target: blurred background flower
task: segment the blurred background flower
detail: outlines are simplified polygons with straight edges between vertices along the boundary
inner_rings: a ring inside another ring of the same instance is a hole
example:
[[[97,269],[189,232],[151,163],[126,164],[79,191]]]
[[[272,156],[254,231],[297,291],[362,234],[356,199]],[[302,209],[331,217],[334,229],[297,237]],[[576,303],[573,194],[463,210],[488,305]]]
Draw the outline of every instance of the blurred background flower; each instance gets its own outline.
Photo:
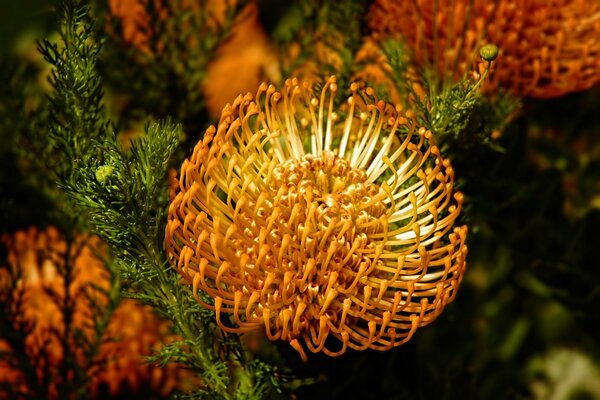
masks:
[[[565,348],[558,348],[550,351],[546,354],[538,356],[530,362],[529,371],[532,377],[530,383],[534,399],[539,400],[586,399],[595,399],[600,398],[600,368],[590,356],[577,350]]]
[[[0,335],[0,393],[10,398],[25,397],[62,398],[69,393],[87,393],[95,398],[112,397],[132,392],[154,398],[166,396],[176,388],[190,388],[195,385],[193,376],[174,364],[161,367],[147,363],[146,358],[176,337],[169,332],[169,324],[154,315],[151,309],[133,300],[115,301],[109,273],[106,266],[106,249],[96,237],[81,234],[72,239],[65,238],[55,227],[42,230],[31,228],[2,237],[2,245],[8,249],[7,263],[0,267],[0,298],[2,331]]]
[[[381,38],[388,36],[403,37],[414,54],[415,61],[420,65],[430,67],[442,76],[457,79],[467,72],[479,59],[478,49],[488,42],[499,46],[500,52],[490,79],[486,83],[487,92],[492,92],[499,87],[507,89],[516,95],[540,98],[549,98],[587,89],[600,82],[600,1],[569,0],[549,2],[541,0],[519,1],[515,0],[491,1],[478,0],[400,1],[376,0],[370,9],[369,28]]]

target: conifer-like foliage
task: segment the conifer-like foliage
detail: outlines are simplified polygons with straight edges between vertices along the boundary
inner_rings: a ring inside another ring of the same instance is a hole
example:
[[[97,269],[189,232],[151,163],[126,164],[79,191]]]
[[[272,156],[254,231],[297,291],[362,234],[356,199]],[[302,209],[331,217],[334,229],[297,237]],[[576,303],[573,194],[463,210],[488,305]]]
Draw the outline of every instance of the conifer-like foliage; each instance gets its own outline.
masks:
[[[69,197],[69,203],[75,213],[81,213],[81,224],[95,231],[110,247],[115,257],[114,269],[122,278],[128,295],[154,307],[159,315],[172,320],[175,332],[183,339],[166,347],[155,359],[166,363],[171,359],[184,363],[198,374],[205,386],[197,395],[210,394],[210,398],[265,398],[275,389],[269,367],[257,361],[248,360],[238,340],[218,334],[212,316],[197,305],[185,286],[180,285],[178,276],[167,267],[163,246],[163,231],[167,200],[167,169],[169,158],[177,146],[181,131],[179,126],[168,120],[150,123],[143,138],[134,141],[128,150],[119,144],[112,124],[108,121],[102,105],[102,82],[96,69],[101,43],[93,34],[94,30],[88,7],[78,1],[66,1],[62,3],[59,42],[45,41],[40,44],[41,53],[53,67],[51,81],[54,88],[49,104],[52,121],[51,135],[58,157],[63,158],[56,171],[59,183]]]
[[[395,82],[395,89],[406,99],[403,106],[415,109],[420,122],[437,134],[442,145],[454,147],[447,150],[452,154],[457,154],[466,147],[485,145],[499,151],[503,151],[492,139],[494,132],[502,132],[519,107],[519,99],[500,90],[493,96],[483,96],[480,91],[482,84],[493,71],[495,55],[487,60],[481,58],[478,71],[473,71],[454,82],[451,77],[440,76],[428,66],[423,66],[410,73],[410,54],[402,40],[390,38],[382,42],[381,49],[390,67],[387,74],[391,82]]]
[[[107,10],[105,23],[109,26],[109,33],[105,38],[105,50],[98,61],[107,84],[118,95],[125,98],[123,114],[130,117],[145,117],[149,113],[156,118],[172,117],[182,124],[185,132],[194,138],[203,131],[207,116],[202,86],[205,80],[208,65],[215,58],[219,46],[229,38],[234,21],[249,17],[243,8],[249,1],[201,1],[197,2],[181,0],[165,1],[144,0],[130,3],[140,6],[130,13],[135,36],[130,38],[124,36],[124,19]]]
[[[356,56],[363,42],[364,24],[363,19],[369,2],[363,0],[341,3],[335,1],[327,0],[293,1],[285,3],[271,0],[265,0],[258,3],[271,12],[261,14],[265,28],[269,34],[280,60],[281,77],[284,81],[286,77],[293,76],[319,81],[327,75],[335,75],[341,87],[349,87],[357,71],[363,67],[362,62],[356,60]]]

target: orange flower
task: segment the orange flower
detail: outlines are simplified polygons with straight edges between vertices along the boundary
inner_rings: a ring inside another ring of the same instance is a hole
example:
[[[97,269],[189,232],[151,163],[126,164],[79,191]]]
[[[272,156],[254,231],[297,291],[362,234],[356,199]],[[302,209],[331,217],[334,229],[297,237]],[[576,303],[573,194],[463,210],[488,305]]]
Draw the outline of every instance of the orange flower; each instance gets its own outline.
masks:
[[[170,207],[165,241],[172,264],[193,287],[193,294],[200,303],[216,312],[217,323],[224,331],[240,333],[263,329],[270,340],[286,340],[306,359],[304,348],[334,356],[344,353],[347,348],[384,350],[406,343],[420,326],[431,323],[454,297],[465,268],[467,227],[455,225],[464,197],[453,189],[454,173],[448,160],[443,159],[428,130],[417,128],[410,112],[375,99],[372,89],[351,84],[349,98],[338,107],[334,106],[338,89],[335,77],[330,77],[319,93],[294,79],[288,79],[282,92],[263,83],[255,95],[240,96],[224,109],[217,129],[211,126],[182,167],[178,190]],[[212,298],[210,302],[198,293],[198,289]]]
[[[63,341],[66,335],[68,349],[81,369],[85,369],[91,380],[90,391],[96,397],[101,390],[108,390],[109,395],[115,395],[122,390],[138,390],[150,388],[155,392],[165,395],[171,392],[185,372],[175,365],[170,365],[162,369],[145,363],[145,357],[151,355],[163,342],[173,340],[167,324],[156,317],[149,308],[129,299],[123,300],[111,317],[98,354],[91,365],[87,365],[80,335],[89,341],[94,340],[94,306],[106,313],[107,297],[98,290],[106,291],[110,289],[107,271],[102,260],[105,248],[98,238],[84,235],[77,236],[70,247],[56,228],[50,228],[43,232],[32,228],[2,238],[2,242],[9,250],[8,265],[0,269],[0,300],[7,301],[20,297],[23,303],[3,304],[14,309],[18,320],[12,322],[30,324],[32,328],[25,340],[25,355],[35,367],[37,383],[49,382],[46,389],[51,398],[58,398],[58,385],[64,385],[60,372],[65,360],[66,349]],[[17,393],[35,394],[28,386],[22,371],[0,358],[0,381],[11,385]],[[0,332],[0,350],[12,351],[10,344]],[[70,282],[65,283],[65,269],[68,261],[73,267]],[[66,302],[73,312],[66,315],[61,305]],[[70,332],[66,333],[66,322],[69,316]],[[12,297],[8,290],[16,290]]]
[[[600,83],[600,1],[564,0],[549,2],[542,0],[520,0],[490,1],[478,0],[402,1],[376,0],[370,11],[369,24],[372,30],[381,36],[402,35],[414,53],[416,61],[422,65],[432,65],[443,75],[460,76],[472,68],[473,63],[479,60],[478,51],[484,43],[495,43],[500,49],[500,55],[495,62],[495,70],[486,86],[487,91],[495,90],[499,84],[518,95],[542,98],[558,97],[567,93],[586,89]]]

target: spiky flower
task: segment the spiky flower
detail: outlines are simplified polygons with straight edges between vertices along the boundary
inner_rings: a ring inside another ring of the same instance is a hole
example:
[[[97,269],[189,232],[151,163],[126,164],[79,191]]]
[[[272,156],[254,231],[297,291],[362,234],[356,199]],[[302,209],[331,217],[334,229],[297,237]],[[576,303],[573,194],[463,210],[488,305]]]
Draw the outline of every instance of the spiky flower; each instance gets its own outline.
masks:
[[[411,112],[376,99],[372,89],[352,83],[347,101],[336,107],[337,79],[331,76],[318,93],[308,83],[289,78],[281,92],[263,83],[255,95],[240,96],[224,109],[217,128],[211,127],[182,166],[178,187],[173,195],[166,232],[166,247],[173,265],[192,287],[195,298],[203,305],[215,311],[218,324],[224,331],[239,333],[263,329],[269,339],[287,341],[306,359],[305,348],[337,357],[349,348],[386,350],[407,342],[419,327],[431,323],[454,297],[465,268],[467,228],[454,225],[464,199],[454,188],[454,171],[432,142],[432,133],[416,126]]]
[[[541,98],[557,97],[571,92],[587,89],[600,83],[600,1],[562,0],[549,2],[544,0],[477,0],[401,1],[377,0],[371,8],[369,24],[373,31],[382,36],[399,35],[405,38],[418,63],[432,66],[438,73],[459,77],[472,68],[474,61],[479,61],[479,48],[487,43],[494,43],[500,50],[494,72],[486,82],[486,89],[494,90],[500,85],[519,95]]]
[[[0,389],[0,398],[32,398],[39,396],[52,399],[61,397],[61,388],[72,387],[73,391],[82,390],[85,382],[89,382],[86,393],[92,398],[115,396],[123,392],[148,390],[165,395],[170,394],[182,378],[192,382],[188,373],[174,363],[161,368],[147,363],[145,359],[164,343],[175,339],[167,324],[156,317],[150,308],[130,299],[122,300],[114,310],[109,310],[107,292],[111,289],[108,274],[103,258],[106,254],[105,246],[96,236],[78,235],[70,244],[56,228],[49,228],[43,231],[31,226],[28,230],[0,237],[0,247],[6,247],[8,252],[6,265],[0,265]],[[102,328],[105,320],[107,324],[104,332],[96,330]],[[99,338],[98,348],[91,346]],[[17,339],[22,336],[22,343]]]

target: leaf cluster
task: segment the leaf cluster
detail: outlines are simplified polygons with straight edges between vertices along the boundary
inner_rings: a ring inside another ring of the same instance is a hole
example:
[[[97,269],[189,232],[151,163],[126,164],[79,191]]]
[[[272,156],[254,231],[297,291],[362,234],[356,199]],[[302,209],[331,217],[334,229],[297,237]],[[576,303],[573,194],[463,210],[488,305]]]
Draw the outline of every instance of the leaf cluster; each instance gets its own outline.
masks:
[[[109,28],[103,53],[99,60],[102,75],[115,96],[121,96],[124,109],[119,112],[125,118],[143,118],[149,114],[158,119],[169,117],[182,124],[184,132],[195,137],[198,132],[203,132],[208,119],[202,87],[205,81],[208,65],[216,56],[218,47],[229,38],[234,22],[246,16],[244,11],[247,1],[225,2],[222,16],[217,8],[206,0],[195,2],[181,0],[167,1],[144,0],[140,2],[143,6],[142,15],[137,15],[134,28],[135,34],[133,39],[125,37],[124,18],[107,11],[108,19],[98,29]]]
[[[53,66],[52,83],[55,89],[50,98],[50,113],[53,123],[51,136],[63,158],[57,173],[61,187],[70,196],[72,209],[84,216],[81,224],[88,226],[108,244],[115,258],[114,270],[123,280],[126,294],[152,306],[158,314],[171,320],[175,331],[182,337],[182,342],[166,347],[161,353],[164,362],[174,359],[183,362],[200,375],[206,390],[215,398],[260,398],[266,393],[275,394],[273,382],[264,374],[256,373],[268,368],[257,361],[248,363],[238,338],[220,336],[215,333],[214,314],[201,310],[187,286],[180,285],[180,277],[169,268],[165,255],[163,241],[167,201],[167,171],[169,159],[178,145],[182,129],[168,120],[148,124],[145,137],[134,140],[129,150],[120,144],[102,105],[102,85],[96,67],[101,44],[93,36],[93,25],[89,19],[88,8],[79,1],[67,0],[63,4],[59,43],[44,41],[40,47],[42,53]]]
[[[357,67],[354,62],[356,53],[362,44],[364,31],[364,16],[369,2],[363,0],[348,2],[343,2],[328,0],[311,0],[309,1],[295,1],[285,4],[274,1],[261,1],[261,9],[268,9],[264,23],[272,41],[279,47],[279,54],[286,54],[290,47],[299,46],[302,50],[297,54],[286,57],[281,61],[282,71],[282,76],[286,77],[297,71],[308,62],[315,62],[321,75],[336,74],[340,87],[348,87]]]
[[[0,141],[3,145],[0,149],[0,216],[2,232],[9,232],[32,224],[45,225],[50,221],[59,226],[64,219],[53,206],[61,201],[62,194],[48,177],[49,166],[53,163],[52,147],[47,138],[46,130],[48,118],[44,108],[45,98],[43,93],[35,82],[39,73],[38,67],[29,64],[21,63],[16,57],[8,55],[0,60]]]
[[[403,106],[414,111],[420,125],[425,127],[435,133],[438,144],[451,159],[459,158],[462,151],[469,147],[488,147],[498,151],[503,150],[493,139],[494,135],[503,131],[520,107],[520,100],[501,89],[492,96],[482,94],[480,88],[488,76],[489,62],[483,73],[469,72],[456,82],[450,79],[440,79],[437,72],[428,67],[417,67],[411,64],[411,55],[402,39],[389,38],[381,44],[381,49],[390,67],[386,74],[394,84],[397,91],[404,100]]]

